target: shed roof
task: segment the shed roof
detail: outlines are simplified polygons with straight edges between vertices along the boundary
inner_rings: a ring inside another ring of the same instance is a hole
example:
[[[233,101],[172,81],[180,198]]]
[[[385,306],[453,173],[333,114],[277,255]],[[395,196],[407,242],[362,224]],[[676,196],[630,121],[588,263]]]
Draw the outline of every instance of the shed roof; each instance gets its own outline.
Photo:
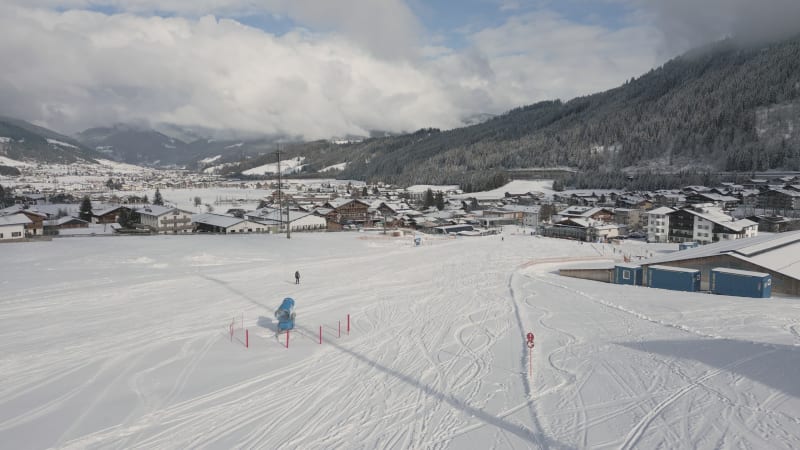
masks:
[[[696,273],[700,271],[697,269],[688,268],[671,266],[659,265],[650,265],[649,268],[659,270],[677,272]]]
[[[769,274],[760,272],[749,271],[729,268],[714,268],[713,271],[738,275],[747,276],[757,277],[761,278],[769,276]]]
[[[192,222],[205,224],[222,228],[227,228],[238,224],[245,221],[244,219],[231,216],[209,213],[205,213],[201,214],[196,214],[192,216]]]
[[[770,234],[764,234],[749,238],[735,240],[723,241],[660,256],[643,261],[647,265],[711,257],[725,254],[761,267],[770,271],[778,273],[800,280],[800,230],[786,233]]]

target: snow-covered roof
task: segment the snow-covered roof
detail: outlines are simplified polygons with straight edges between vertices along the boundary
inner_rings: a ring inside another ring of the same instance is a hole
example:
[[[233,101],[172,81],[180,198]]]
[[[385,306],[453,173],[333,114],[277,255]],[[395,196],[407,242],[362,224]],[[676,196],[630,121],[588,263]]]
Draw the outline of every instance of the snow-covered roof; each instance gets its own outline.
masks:
[[[766,277],[770,274],[759,272],[750,271],[728,268],[715,268],[714,271],[719,272],[740,275],[745,276],[762,277]]]
[[[528,206],[522,205],[507,205],[500,208],[502,210],[507,211],[527,213],[539,213],[541,209],[541,205],[532,205]]]
[[[660,215],[665,215],[670,213],[676,211],[675,209],[668,207],[660,207],[649,211],[647,211],[647,214]]]
[[[93,215],[97,216],[101,216],[112,212],[121,208],[123,206],[117,205],[106,205],[101,207],[101,209],[97,209],[93,208],[92,213]]]
[[[684,210],[694,215],[734,231],[740,231],[745,228],[757,225],[757,223],[747,219],[741,219],[737,220],[730,216],[724,213],[721,209],[712,207],[704,207],[706,208],[684,209]]]
[[[723,241],[651,258],[645,261],[646,264],[659,264],[670,262],[710,257],[725,254],[790,277],[800,280],[800,230],[786,233],[772,234],[764,234],[749,238]]]
[[[650,265],[649,268],[660,270],[676,272],[696,273],[700,271],[697,269],[670,266],[658,265]]]
[[[25,225],[33,223],[28,217],[21,213],[19,214],[14,214],[10,215],[0,216],[0,226],[9,225]]]
[[[136,212],[143,215],[161,216],[176,210],[176,207],[171,207],[159,205],[148,205],[137,209],[136,208]]]
[[[89,223],[89,222],[79,218],[71,216],[64,216],[57,219],[46,221],[47,225],[55,225],[60,226],[70,222],[74,222]]]
[[[192,222],[197,223],[201,223],[223,228],[227,228],[238,224],[246,220],[245,219],[224,215],[209,213],[204,213],[202,214],[196,214],[192,215]]]

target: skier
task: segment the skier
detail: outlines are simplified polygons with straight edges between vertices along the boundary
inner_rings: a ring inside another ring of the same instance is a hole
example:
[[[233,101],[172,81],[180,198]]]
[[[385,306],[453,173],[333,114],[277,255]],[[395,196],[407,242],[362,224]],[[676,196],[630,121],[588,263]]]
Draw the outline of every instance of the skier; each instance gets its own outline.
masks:
[[[296,270],[295,275],[296,284],[299,284],[300,282],[300,274],[298,270],[297,272]]]

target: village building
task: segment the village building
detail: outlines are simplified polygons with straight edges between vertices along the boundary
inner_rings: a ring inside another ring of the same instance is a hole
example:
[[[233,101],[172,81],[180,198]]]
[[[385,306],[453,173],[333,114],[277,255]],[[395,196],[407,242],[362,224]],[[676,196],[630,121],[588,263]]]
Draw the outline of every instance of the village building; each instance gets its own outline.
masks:
[[[2,216],[0,216],[0,241],[10,241],[21,240],[25,238],[25,227],[31,224],[33,222],[25,215],[20,213],[18,214],[13,214]]]
[[[661,207],[647,212],[647,241],[653,243],[664,243],[669,242],[669,214],[675,212],[676,210],[670,207]]]
[[[92,209],[92,223],[101,224],[105,224],[118,223],[120,215],[124,209],[131,210],[128,207],[119,205],[113,205],[109,206],[104,206],[98,209]]]
[[[330,210],[325,215],[327,222],[335,222],[338,226],[351,225],[358,227],[372,226],[373,216],[369,213],[370,204],[364,201],[357,199],[338,199],[325,202],[321,207]]]
[[[249,220],[266,225],[271,232],[278,232],[286,229],[286,222],[290,223],[290,232],[314,231],[325,230],[327,225],[325,218],[313,212],[293,210],[285,211],[279,211],[276,209],[266,208],[244,216]]]
[[[149,228],[156,233],[170,234],[189,233],[193,231],[191,213],[174,207],[155,205],[149,205],[135,209],[139,217],[139,223]]]
[[[268,231],[268,226],[264,224],[242,218],[231,216],[209,213],[197,214],[192,216],[192,221],[196,232],[220,233],[224,234],[261,233]]]
[[[44,223],[44,234],[49,235],[58,235],[60,230],[64,230],[82,228],[89,228],[89,222],[73,216],[65,216],[56,219],[46,220]]]

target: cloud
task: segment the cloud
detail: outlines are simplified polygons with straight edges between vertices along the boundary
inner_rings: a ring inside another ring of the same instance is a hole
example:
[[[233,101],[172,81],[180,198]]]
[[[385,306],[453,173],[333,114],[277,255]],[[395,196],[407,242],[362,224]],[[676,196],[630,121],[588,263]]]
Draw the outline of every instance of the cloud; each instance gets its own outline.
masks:
[[[286,132],[312,138],[348,133],[362,133],[371,129],[411,130],[419,123],[432,123],[454,127],[458,115],[438,92],[438,81],[408,63],[377,59],[345,38],[296,31],[277,37],[230,20],[218,20],[210,15],[196,20],[125,15],[108,16],[87,11],[53,12],[42,10],[16,9],[0,18],[0,29],[4,30],[0,46],[0,60],[12,61],[0,75],[0,102],[8,113],[72,131],[95,124],[138,119],[179,124],[267,132]]]
[[[415,16],[403,0],[252,0],[227,0],[222,2],[218,0],[5,0],[22,6],[64,10],[102,8],[116,12],[143,15],[163,14],[194,18],[210,15],[218,17],[240,18],[266,14],[278,17],[286,17],[298,25],[308,28],[334,31],[345,37],[361,43],[378,57],[408,57],[419,44],[418,39],[423,31]]]
[[[800,3],[796,0],[699,0],[623,0],[640,10],[642,20],[647,20],[662,31],[665,37],[664,42],[665,51],[673,55],[704,44],[729,36],[733,36],[746,42],[759,42],[785,38],[800,33]]]
[[[80,10],[58,11],[15,6],[0,7],[0,60],[7,62],[0,74],[0,114],[15,116],[70,133],[93,126],[142,121],[261,133],[284,133],[312,139],[383,130],[401,132],[431,126],[450,129],[476,113],[498,113],[540,100],[572,97],[611,88],[655,65],[660,32],[646,25],[615,29],[576,23],[554,13],[538,12],[516,15],[499,26],[474,32],[463,49],[417,42],[418,37],[407,35],[417,25],[398,1],[396,13],[403,23],[387,40],[372,39],[374,24],[359,29],[360,13],[351,20],[328,10],[310,12],[311,1],[296,0],[296,9],[284,10],[311,26],[276,35],[211,15],[190,18],[127,13],[109,14]],[[229,2],[243,12],[250,2]],[[142,8],[156,2],[134,2]],[[353,6],[368,0],[353,0]],[[73,1],[79,7],[88,2]]]
[[[554,13],[539,11],[513,17],[498,27],[485,29],[472,35],[472,50],[460,58],[465,73],[473,74],[472,86],[483,86],[496,109],[504,105],[524,105],[540,100],[559,98],[565,100],[617,86],[632,76],[641,74],[657,64],[656,51],[661,41],[660,33],[652,27],[634,26],[618,29],[610,29],[595,25],[586,25],[570,21]]]

